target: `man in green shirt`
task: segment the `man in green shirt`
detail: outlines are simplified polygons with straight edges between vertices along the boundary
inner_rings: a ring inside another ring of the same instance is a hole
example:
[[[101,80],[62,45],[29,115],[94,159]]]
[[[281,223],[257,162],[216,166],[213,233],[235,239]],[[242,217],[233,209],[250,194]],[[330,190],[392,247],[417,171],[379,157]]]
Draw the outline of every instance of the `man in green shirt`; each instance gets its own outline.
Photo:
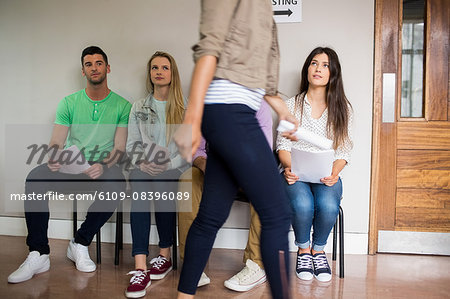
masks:
[[[50,268],[49,255],[50,251],[47,234],[49,217],[48,201],[44,195],[49,191],[70,193],[77,192],[95,192],[96,195],[107,192],[117,195],[125,190],[125,179],[120,168],[117,163],[125,151],[128,119],[131,106],[129,102],[109,89],[107,83],[107,75],[110,71],[107,56],[99,47],[92,46],[83,50],[81,58],[82,66],[82,74],[88,80],[86,88],[64,98],[58,105],[53,131],[49,146],[60,149],[67,148],[74,145],[82,152],[89,164],[87,170],[79,174],[69,174],[60,172],[63,162],[51,155],[48,163],[38,166],[31,171],[26,179],[25,192],[29,200],[25,200],[25,215],[28,232],[27,243],[30,252],[24,263],[7,278],[9,283],[19,283],[32,278],[34,274],[45,272]],[[88,248],[94,236],[113,213],[117,206],[119,200],[100,200],[96,198],[89,208],[85,220],[77,232],[74,239],[70,241],[67,251],[67,257],[75,263],[78,270],[84,272],[94,272],[97,266],[89,257]],[[31,200],[38,195],[45,200]]]

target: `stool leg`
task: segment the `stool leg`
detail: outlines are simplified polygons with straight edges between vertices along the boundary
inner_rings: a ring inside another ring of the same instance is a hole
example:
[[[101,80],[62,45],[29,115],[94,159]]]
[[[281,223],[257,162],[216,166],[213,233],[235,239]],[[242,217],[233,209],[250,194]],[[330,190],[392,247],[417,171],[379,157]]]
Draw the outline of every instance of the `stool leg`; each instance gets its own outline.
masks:
[[[173,238],[172,255],[172,264],[173,270],[177,270],[177,258],[178,254],[177,245],[177,225],[176,227],[177,221],[177,217],[176,216],[174,222],[175,222],[173,234]]]
[[[337,232],[338,222],[338,218],[336,218],[336,223],[334,224],[333,231],[333,238],[332,255],[332,260],[335,261],[336,259],[337,240]]]
[[[122,213],[119,209],[121,208],[119,207],[116,213],[116,225],[115,244],[115,257],[114,264],[117,265],[119,264],[119,257],[120,243],[119,245],[120,239],[120,225],[121,227],[120,218]]]
[[[96,242],[97,258],[97,264],[101,264],[101,231],[100,229],[96,235]]]
[[[73,235],[74,239],[77,231],[77,202],[75,199],[73,202]]]
[[[122,202],[120,205],[121,209],[119,215],[118,213],[119,219],[119,249],[122,250],[123,250],[123,219]]]
[[[340,206],[339,213],[339,260],[340,258],[339,264],[340,272],[339,276],[340,278],[344,278],[344,217],[342,208]]]

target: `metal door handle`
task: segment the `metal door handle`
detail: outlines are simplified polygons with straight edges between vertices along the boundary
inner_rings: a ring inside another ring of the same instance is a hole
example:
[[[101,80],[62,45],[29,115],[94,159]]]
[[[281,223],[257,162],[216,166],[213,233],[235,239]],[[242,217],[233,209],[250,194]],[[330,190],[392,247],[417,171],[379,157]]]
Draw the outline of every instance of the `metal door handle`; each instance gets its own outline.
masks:
[[[396,90],[395,86],[396,82],[396,73],[383,73],[383,84],[382,107],[382,123],[391,123],[395,122],[395,98]]]

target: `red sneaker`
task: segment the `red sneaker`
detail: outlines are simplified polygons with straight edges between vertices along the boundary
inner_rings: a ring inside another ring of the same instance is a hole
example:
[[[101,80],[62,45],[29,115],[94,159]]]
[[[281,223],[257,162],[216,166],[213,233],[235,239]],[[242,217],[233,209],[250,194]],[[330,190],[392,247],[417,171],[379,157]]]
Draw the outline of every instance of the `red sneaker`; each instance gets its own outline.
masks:
[[[130,271],[128,274],[133,276],[130,280],[130,284],[126,290],[124,295],[128,298],[138,298],[142,297],[146,295],[146,290],[151,284],[150,276],[149,275],[148,270],[146,271],[139,269],[138,269],[134,271]]]
[[[164,257],[160,255],[158,257],[154,258],[150,261],[150,269],[148,270],[150,274],[150,278],[153,280],[157,280],[162,279],[172,270],[172,263]]]

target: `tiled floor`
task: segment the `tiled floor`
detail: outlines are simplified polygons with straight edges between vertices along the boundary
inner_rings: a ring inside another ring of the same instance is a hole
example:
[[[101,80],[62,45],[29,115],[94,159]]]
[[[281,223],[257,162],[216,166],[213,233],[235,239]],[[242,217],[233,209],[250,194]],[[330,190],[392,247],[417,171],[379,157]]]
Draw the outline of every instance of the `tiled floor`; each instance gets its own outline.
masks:
[[[297,279],[293,271],[295,254],[292,252],[291,273],[291,282],[292,298],[450,298],[450,257],[385,254],[379,254],[375,256],[361,255],[345,255],[345,279],[340,279],[335,272],[331,283],[321,283],[317,281],[303,282]],[[7,284],[7,276],[19,266],[27,254],[24,237],[0,236],[0,298],[84,298],[125,298],[123,294],[130,277],[125,274],[134,268],[130,245],[125,245],[121,257],[120,266],[113,265],[113,244],[102,243],[102,263],[94,273],[82,273],[76,270],[72,262],[65,257],[68,240],[51,240],[51,270],[38,275],[26,282],[18,284]],[[210,285],[198,289],[196,298],[271,298],[267,283],[245,293],[239,293],[228,290],[223,285],[223,281],[229,278],[243,267],[241,250],[214,249],[205,271],[210,277],[212,281]],[[176,291],[180,269],[172,272],[163,281],[153,281],[146,298],[176,298]],[[90,247],[91,257],[95,258],[95,244]],[[157,247],[151,246],[151,254],[157,254]],[[337,270],[336,265],[332,263],[333,270]]]

